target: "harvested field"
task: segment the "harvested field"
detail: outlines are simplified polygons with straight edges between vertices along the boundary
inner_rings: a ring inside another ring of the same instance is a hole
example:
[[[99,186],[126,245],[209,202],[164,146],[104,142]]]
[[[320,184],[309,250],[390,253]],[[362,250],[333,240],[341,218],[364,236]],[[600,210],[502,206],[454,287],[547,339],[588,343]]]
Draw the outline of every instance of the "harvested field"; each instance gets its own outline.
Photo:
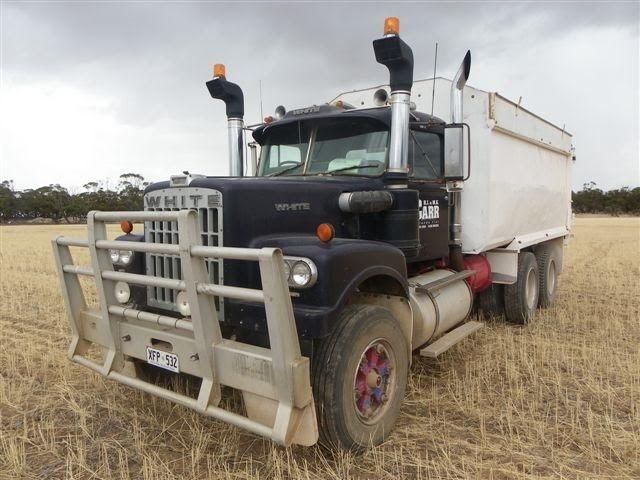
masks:
[[[521,329],[494,318],[485,328],[435,361],[414,357],[407,395],[397,429],[385,444],[361,456],[328,452],[320,448],[283,448],[219,422],[104,379],[66,359],[68,329],[53,267],[50,239],[58,233],[84,238],[84,226],[1,226],[0,375],[0,478],[154,479],[191,478],[283,478],[386,479],[409,478],[640,478],[640,218],[578,218],[566,257],[556,307],[540,312],[532,324]],[[229,394],[224,402],[235,401]]]

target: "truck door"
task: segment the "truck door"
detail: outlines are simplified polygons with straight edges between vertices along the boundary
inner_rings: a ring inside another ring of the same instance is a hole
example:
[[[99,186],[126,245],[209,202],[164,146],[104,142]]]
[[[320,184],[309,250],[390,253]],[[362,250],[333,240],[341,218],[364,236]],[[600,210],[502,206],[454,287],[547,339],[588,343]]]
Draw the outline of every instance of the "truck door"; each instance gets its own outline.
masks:
[[[436,132],[417,129],[410,130],[408,155],[409,177],[409,187],[419,191],[419,236],[421,245],[418,256],[410,261],[421,261],[441,258],[449,254],[449,214],[447,193],[442,180],[443,166],[443,134]]]

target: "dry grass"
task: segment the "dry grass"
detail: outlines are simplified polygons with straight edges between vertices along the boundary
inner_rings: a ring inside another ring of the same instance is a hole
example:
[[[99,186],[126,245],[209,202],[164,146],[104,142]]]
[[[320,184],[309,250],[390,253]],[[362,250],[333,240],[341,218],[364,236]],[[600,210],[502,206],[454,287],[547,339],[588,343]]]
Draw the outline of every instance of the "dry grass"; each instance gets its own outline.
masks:
[[[568,253],[557,307],[540,313],[533,324],[524,328],[509,326],[498,320],[436,361],[414,358],[407,397],[395,432],[387,442],[360,457],[313,448],[284,449],[229,426],[116,384],[66,360],[67,328],[48,242],[55,232],[84,237],[83,227],[51,226],[2,227],[0,307],[2,346],[0,353],[0,478],[231,478],[457,478],[640,478],[640,220],[631,218],[579,218]]]

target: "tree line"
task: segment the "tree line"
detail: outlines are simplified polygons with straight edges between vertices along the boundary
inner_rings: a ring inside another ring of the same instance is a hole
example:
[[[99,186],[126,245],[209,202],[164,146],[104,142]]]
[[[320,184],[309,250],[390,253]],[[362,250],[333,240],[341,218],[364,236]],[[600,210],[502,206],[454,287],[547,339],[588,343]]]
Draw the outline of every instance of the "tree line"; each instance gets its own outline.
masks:
[[[143,208],[143,190],[149,184],[142,175],[135,173],[125,173],[119,176],[119,182],[113,190],[104,182],[89,182],[83,186],[85,191],[78,193],[72,193],[62,186],[55,184],[16,192],[12,180],[2,181],[0,185],[0,222],[23,221],[39,218],[51,219],[52,221],[74,223],[83,221],[90,210],[117,211],[131,211]],[[582,191],[572,192],[573,211],[577,213],[603,213],[613,215],[627,214],[632,215],[640,215],[640,188],[625,187],[607,191],[600,190],[594,182],[584,183]]]
[[[143,208],[143,196],[144,188],[149,184],[142,175],[135,173],[125,173],[119,176],[119,183],[112,189],[104,182],[92,181],[83,185],[84,191],[77,193],[72,193],[64,187],[58,184],[52,184],[34,189],[28,189],[21,191],[16,191],[12,180],[5,180],[0,183],[0,222],[5,223],[13,221],[25,221],[42,218],[58,222],[76,223],[84,221],[88,212],[92,210],[115,211],[126,211],[139,210]]]
[[[596,182],[589,182],[584,184],[582,190],[577,192],[572,192],[572,208],[575,213],[601,213],[613,215],[640,215],[640,187],[633,188],[625,187],[607,191],[597,188]]]

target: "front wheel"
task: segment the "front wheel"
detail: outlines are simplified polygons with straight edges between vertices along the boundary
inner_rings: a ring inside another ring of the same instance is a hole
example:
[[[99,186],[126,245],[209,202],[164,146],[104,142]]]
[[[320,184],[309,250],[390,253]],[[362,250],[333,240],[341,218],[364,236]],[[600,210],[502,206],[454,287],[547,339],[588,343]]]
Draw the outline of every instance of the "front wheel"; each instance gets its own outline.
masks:
[[[373,445],[378,445],[390,434],[399,414],[407,381],[409,361],[408,345],[397,321],[387,309],[366,305],[353,305],[345,308],[331,335],[322,340],[313,362],[313,386],[320,432],[320,442],[330,448],[339,448],[361,451]]]

